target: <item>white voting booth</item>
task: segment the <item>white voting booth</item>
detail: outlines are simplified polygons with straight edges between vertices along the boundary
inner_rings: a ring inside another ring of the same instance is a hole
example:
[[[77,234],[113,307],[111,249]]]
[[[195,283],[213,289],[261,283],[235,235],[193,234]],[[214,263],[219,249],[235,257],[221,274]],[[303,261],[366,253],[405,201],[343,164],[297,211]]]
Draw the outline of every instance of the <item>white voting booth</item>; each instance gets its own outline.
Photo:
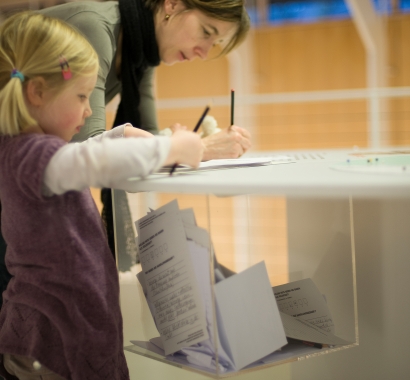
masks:
[[[274,369],[278,365],[320,356],[326,361],[327,354],[357,346],[359,337],[356,298],[354,212],[350,186],[336,166],[346,162],[344,152],[332,160],[305,164],[294,159],[278,164],[186,173],[154,175],[143,181],[131,179],[127,185],[129,192],[113,191],[117,244],[117,257],[121,280],[137,281],[138,289],[121,300],[126,331],[124,344],[126,351],[207,376],[217,378],[239,375],[253,371]],[[124,213],[131,219],[141,262],[131,257],[119,235],[130,239],[130,229],[124,228]],[[401,177],[392,180],[398,182],[397,191],[410,185],[408,180]],[[368,190],[383,191],[370,183]],[[129,209],[124,212],[124,198]],[[363,181],[363,176],[357,176],[358,182]],[[277,227],[281,222],[286,228]],[[284,203],[285,209],[277,206]]]

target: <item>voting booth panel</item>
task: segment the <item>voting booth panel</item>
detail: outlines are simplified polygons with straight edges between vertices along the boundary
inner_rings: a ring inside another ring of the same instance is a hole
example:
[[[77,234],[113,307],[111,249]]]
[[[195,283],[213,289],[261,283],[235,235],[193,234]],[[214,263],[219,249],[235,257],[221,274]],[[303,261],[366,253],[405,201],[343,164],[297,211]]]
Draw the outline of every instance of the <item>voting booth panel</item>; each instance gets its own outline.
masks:
[[[329,201],[307,202],[266,195],[250,195],[220,196],[208,194],[159,193],[155,192],[129,193],[113,189],[113,205],[117,262],[122,289],[133,289],[123,296],[121,305],[124,322],[124,344],[127,351],[214,378],[228,377],[281,364],[327,354],[358,345],[358,339],[352,202],[349,198]]]

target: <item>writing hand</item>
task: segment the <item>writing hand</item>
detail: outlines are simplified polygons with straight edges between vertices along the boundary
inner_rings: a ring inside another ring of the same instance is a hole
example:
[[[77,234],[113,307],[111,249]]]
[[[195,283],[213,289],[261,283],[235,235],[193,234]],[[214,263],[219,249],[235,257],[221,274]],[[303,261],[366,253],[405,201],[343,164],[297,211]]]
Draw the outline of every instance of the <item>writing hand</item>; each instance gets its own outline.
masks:
[[[187,130],[187,127],[183,125],[180,124],[180,123],[176,123],[172,125],[168,128],[173,132],[171,133],[175,133],[176,131],[183,130]]]
[[[188,165],[194,168],[197,168],[202,159],[204,147],[201,140],[199,135],[190,131],[179,130],[174,133],[171,138],[171,148],[169,154],[165,163],[165,165],[171,165],[176,163]]]
[[[153,137],[154,135],[149,132],[146,131],[138,128],[134,128],[131,124],[127,123],[125,127],[124,133],[125,137],[141,137],[145,138],[149,137]]]
[[[238,158],[251,148],[251,134],[245,129],[234,125],[225,129],[220,132],[206,137],[202,139],[205,148],[203,158],[204,161],[212,159]]]

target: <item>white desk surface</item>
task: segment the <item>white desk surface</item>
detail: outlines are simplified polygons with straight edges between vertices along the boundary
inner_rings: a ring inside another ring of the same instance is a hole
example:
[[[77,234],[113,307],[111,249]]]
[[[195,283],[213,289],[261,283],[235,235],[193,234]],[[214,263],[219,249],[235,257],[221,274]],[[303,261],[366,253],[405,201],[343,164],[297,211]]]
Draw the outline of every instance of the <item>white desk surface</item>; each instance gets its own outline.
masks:
[[[329,167],[353,158],[349,153],[366,153],[370,150],[330,150],[279,152],[260,152],[259,155],[287,154],[295,158],[296,163],[254,168],[224,170],[135,181],[128,186],[129,190],[185,193],[233,195],[250,193],[294,197],[287,206],[288,244],[303,244],[299,238],[301,232],[305,233],[306,226],[315,226],[324,216],[333,215],[327,212],[328,208],[322,208],[320,213],[311,213],[313,198],[335,198],[322,203],[329,208],[341,198],[351,195],[359,200],[354,205],[354,220],[357,281],[358,317],[360,342],[358,347],[343,351],[243,375],[237,378],[258,380],[275,378],[298,380],[392,379],[399,380],[408,378],[409,369],[408,346],[410,339],[410,330],[401,328],[406,325],[410,309],[409,303],[404,302],[396,290],[409,288],[410,257],[408,251],[410,240],[408,229],[410,222],[410,175],[405,173],[397,174],[368,174],[337,171]],[[203,376],[171,367],[127,352],[130,369],[144,379],[207,379]],[[324,232],[312,234],[309,229],[310,249],[317,254],[326,252],[325,269],[329,270],[329,260],[336,265],[340,265],[334,254],[335,249],[342,249],[346,245],[340,244],[339,233],[334,241],[324,238]],[[135,293],[135,288],[130,289],[128,293],[121,292],[122,297],[126,297],[126,305],[134,308],[136,304],[128,301]],[[317,227],[334,232],[334,225],[323,222]],[[135,319],[128,318],[124,321],[130,332],[134,327]],[[305,245],[292,250],[304,255],[307,249]],[[410,153],[410,148],[388,148],[381,151],[406,150]]]
[[[255,152],[246,156],[261,156],[288,155],[295,159],[294,163],[245,168],[225,169],[193,173],[175,174],[171,177],[167,175],[155,175],[143,180],[129,181],[125,186],[127,191],[134,192],[143,192],[147,191],[181,193],[204,194],[209,193],[221,196],[252,194],[310,198],[315,197],[337,198],[351,196],[358,198],[410,198],[410,166],[394,173],[361,173],[336,170],[331,167],[339,164],[344,165],[359,159],[368,161],[366,157],[373,157],[373,161],[369,165],[375,164],[374,157],[387,157],[386,152],[408,152],[410,163],[410,147],[390,147],[385,149],[361,150],[354,149],[348,150],[335,150]],[[365,155],[362,159],[356,155],[361,153]]]

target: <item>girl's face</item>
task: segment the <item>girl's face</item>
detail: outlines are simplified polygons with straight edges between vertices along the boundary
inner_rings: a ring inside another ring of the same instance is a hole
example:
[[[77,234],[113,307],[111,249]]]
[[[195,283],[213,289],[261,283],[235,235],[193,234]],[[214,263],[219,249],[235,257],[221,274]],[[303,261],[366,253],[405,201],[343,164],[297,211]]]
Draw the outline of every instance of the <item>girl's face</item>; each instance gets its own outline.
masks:
[[[91,116],[92,112],[90,107],[89,100],[91,94],[96,84],[97,75],[89,77],[81,77],[74,79],[72,83],[62,92],[56,96],[49,90],[44,92],[44,101],[38,110],[36,117],[35,117],[43,133],[57,136],[68,142],[71,140],[74,134],[78,133],[84,124],[87,117]]]
[[[155,23],[156,35],[161,61],[167,65],[171,65],[178,62],[190,61],[198,57],[202,59],[207,58],[209,52],[213,46],[226,43],[230,41],[236,31],[236,24],[215,19],[205,15],[197,10],[186,10],[181,0],[165,0],[163,6],[156,15]],[[167,20],[165,15],[171,16]]]

